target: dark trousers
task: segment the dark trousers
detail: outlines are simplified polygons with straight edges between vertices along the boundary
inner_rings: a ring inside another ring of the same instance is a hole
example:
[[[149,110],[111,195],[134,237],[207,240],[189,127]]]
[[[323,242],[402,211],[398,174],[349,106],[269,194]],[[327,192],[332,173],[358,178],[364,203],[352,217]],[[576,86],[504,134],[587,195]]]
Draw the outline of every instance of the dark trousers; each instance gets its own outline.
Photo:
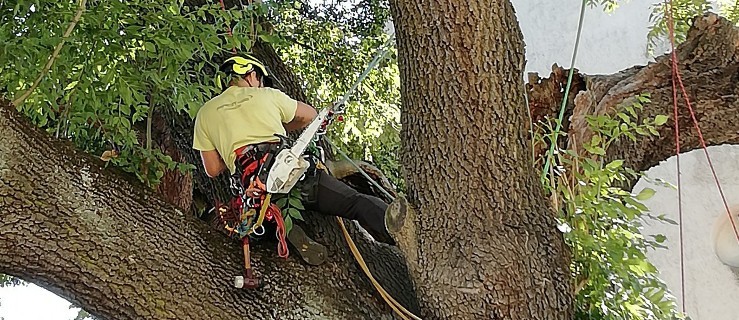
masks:
[[[354,189],[330,175],[323,170],[318,170],[315,184],[313,184],[314,191],[313,200],[306,203],[306,208],[326,215],[337,216],[353,220],[355,220],[377,240],[381,242],[392,243],[392,239],[389,235],[385,226],[385,212],[388,206],[385,202],[376,197],[360,193]]]

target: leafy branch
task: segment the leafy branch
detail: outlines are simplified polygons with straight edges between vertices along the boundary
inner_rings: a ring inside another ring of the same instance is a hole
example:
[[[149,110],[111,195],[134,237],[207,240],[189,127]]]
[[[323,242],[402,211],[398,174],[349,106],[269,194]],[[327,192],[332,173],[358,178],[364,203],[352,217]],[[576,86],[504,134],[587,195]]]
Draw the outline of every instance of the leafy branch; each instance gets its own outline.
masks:
[[[46,64],[33,83],[26,91],[17,98],[12,101],[12,104],[19,107],[31,94],[35,90],[51,68],[58,56],[67,40],[76,26],[85,10],[87,0],[80,0],[79,6],[70,24],[64,33],[61,40],[56,46],[52,54],[49,58]]]
[[[634,141],[640,136],[659,136],[658,127],[664,125],[669,118],[664,115],[641,119],[637,117],[644,104],[650,103],[649,95],[643,94],[628,100],[616,108],[612,115],[588,116],[586,120],[593,135],[589,141],[582,142],[583,150],[560,150],[554,155],[557,166],[553,167],[544,184],[558,213],[559,228],[571,249],[573,256],[571,268],[576,290],[576,319],[656,319],[673,320],[678,316],[674,299],[658,276],[656,268],[648,260],[645,253],[648,248],[660,247],[666,238],[662,235],[655,235],[653,240],[649,240],[639,233],[640,219],[649,215],[648,208],[640,202],[654,195],[654,190],[646,188],[637,195],[618,187],[628,181],[639,178],[640,174],[624,166],[624,160],[614,160],[605,164],[606,151],[614,142],[625,138]],[[552,124],[544,123],[544,132],[551,132]],[[536,138],[542,142],[546,138],[540,135]]]

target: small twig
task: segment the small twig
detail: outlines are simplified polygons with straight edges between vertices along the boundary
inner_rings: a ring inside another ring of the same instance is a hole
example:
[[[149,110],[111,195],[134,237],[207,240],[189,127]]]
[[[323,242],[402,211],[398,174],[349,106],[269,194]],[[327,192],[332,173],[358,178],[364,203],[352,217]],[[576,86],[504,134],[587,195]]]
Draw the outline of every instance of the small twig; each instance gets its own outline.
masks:
[[[579,293],[587,284],[589,280],[588,278],[585,278],[581,280],[576,284],[575,290],[575,294]]]
[[[152,121],[154,105],[154,94],[152,91],[151,96],[149,102],[149,108],[147,118],[146,140],[146,147],[149,152],[151,152],[151,145],[152,139],[151,135]]]
[[[85,10],[86,0],[80,0],[80,5],[73,19],[62,37],[61,41],[56,47],[49,59],[37,78],[29,89],[24,92],[20,97],[12,101],[12,104],[16,106],[20,106],[32,93],[38,86],[42,80],[48,73],[59,54],[66,40],[71,34],[82,15]]]

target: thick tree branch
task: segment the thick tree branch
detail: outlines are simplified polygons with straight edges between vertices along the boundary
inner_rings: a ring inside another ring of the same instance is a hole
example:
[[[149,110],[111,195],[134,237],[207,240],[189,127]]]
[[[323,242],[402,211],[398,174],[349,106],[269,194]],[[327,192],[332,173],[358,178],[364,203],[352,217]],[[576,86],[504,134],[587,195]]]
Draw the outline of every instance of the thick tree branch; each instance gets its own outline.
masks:
[[[568,104],[567,113],[571,115],[566,146],[577,151],[582,141],[589,141],[592,135],[585,120],[586,116],[612,114],[618,104],[629,103],[636,95],[649,92],[651,101],[639,115],[640,119],[660,114],[669,116],[670,121],[659,129],[660,137],[640,138],[635,142],[625,139],[611,146],[607,153],[608,160],[625,159],[627,165],[639,171],[645,170],[674,155],[675,145],[671,68],[670,55],[663,55],[648,65],[630,68],[614,75],[577,75],[585,85],[577,91],[575,100]],[[739,111],[739,30],[731,22],[714,14],[707,14],[696,19],[684,43],[677,47],[681,73],[700,127],[708,145],[733,144],[739,143],[739,123],[735,120]],[[557,82],[564,69],[555,69],[550,79],[535,81],[530,90],[535,98],[530,100],[530,109],[550,111],[541,101],[561,101],[560,87],[550,83]],[[701,146],[688,109],[683,99],[679,94],[681,152],[687,152]]]
[[[242,259],[238,245],[194,218],[159,199],[144,186],[102,166],[102,162],[76,150],[67,142],[55,140],[30,124],[12,107],[4,105],[0,111],[0,184],[0,273],[7,273],[41,285],[104,319],[223,319],[247,317],[261,319],[392,319],[391,310],[384,305],[355,265],[345,246],[335,246],[341,239],[334,223],[327,217],[312,214],[311,226],[320,230],[326,243],[329,249],[328,262],[318,267],[308,267],[293,256],[286,261],[275,256],[275,242],[266,240],[255,244],[254,263],[268,285],[263,290],[243,291],[232,288],[232,276],[241,274]],[[382,261],[370,260],[371,267],[396,298],[418,311],[407,278],[398,255],[387,248],[370,243],[353,227],[353,234],[366,257],[382,257]]]

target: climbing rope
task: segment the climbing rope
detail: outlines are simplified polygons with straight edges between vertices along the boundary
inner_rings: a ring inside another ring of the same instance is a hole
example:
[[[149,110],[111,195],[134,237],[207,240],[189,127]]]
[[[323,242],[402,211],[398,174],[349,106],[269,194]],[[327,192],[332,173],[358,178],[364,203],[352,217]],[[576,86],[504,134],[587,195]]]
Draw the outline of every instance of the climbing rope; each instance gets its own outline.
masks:
[[[680,288],[682,305],[681,310],[684,315],[686,311],[685,306],[685,283],[684,250],[684,238],[683,234],[684,230],[682,204],[682,193],[680,171],[680,155],[679,128],[679,113],[677,91],[676,83],[677,79],[676,72],[677,74],[676,53],[674,43],[674,32],[672,10],[666,5],[666,14],[668,21],[668,26],[671,45],[671,68],[673,99],[673,107],[675,135],[676,151],[677,188],[678,196],[678,214],[679,236],[680,270]]]
[[[388,39],[379,47],[377,52],[373,58],[367,66],[364,71],[357,79],[350,88],[335,105],[337,109],[333,112],[339,113],[345,108],[345,104],[351,96],[361,83],[376,66],[384,59],[392,45],[395,39],[395,35],[393,32]]]
[[[682,312],[685,313],[685,281],[684,250],[682,201],[681,192],[680,164],[679,159],[680,150],[679,133],[679,115],[677,95],[677,88],[678,86],[688,108],[694,127],[697,131],[700,143],[705,155],[723,203],[725,209],[731,223],[737,241],[739,244],[739,232],[728,204],[708,151],[705,141],[698,123],[688,94],[683,83],[678,63],[678,59],[675,47],[674,20],[673,15],[673,4],[672,0],[664,0],[671,47],[671,62],[672,76],[673,98],[673,109],[675,125],[676,157],[678,200],[679,235],[680,253],[681,285]]]
[[[420,320],[420,318],[416,316],[405,308],[390,295],[379,283],[373,276],[362,256],[348,232],[344,223],[341,217],[336,217],[337,221],[341,228],[342,232],[353,255],[356,260],[365,274],[370,280],[372,284],[379,293],[383,299],[393,310],[397,314],[404,320],[412,319],[415,320]]]
[[[362,270],[369,279],[374,287],[385,301],[398,316],[405,320],[421,320],[393,298],[381,285],[373,276],[357,247],[347,230],[342,218],[336,217],[337,222],[341,228],[343,234],[352,254]],[[370,71],[375,67],[383,60],[395,38],[393,33],[378,50],[377,53],[368,65],[365,70],[358,78],[351,87],[334,106],[336,106],[335,112],[340,113],[345,108],[345,104]],[[389,192],[373,179],[360,167],[343,151],[337,147],[326,137],[324,137],[325,141],[336,150],[357,169],[366,178],[389,198],[393,200],[396,199]]]
[[[551,140],[550,147],[546,155],[546,161],[541,174],[541,181],[543,182],[550,165],[557,145],[558,136],[560,132],[569,93],[574,73],[574,67],[580,41],[584,18],[585,8],[588,0],[583,0],[581,6],[579,17],[578,28],[573,53],[571,60],[567,83],[566,84],[564,96],[561,105],[558,116],[558,120]]]

